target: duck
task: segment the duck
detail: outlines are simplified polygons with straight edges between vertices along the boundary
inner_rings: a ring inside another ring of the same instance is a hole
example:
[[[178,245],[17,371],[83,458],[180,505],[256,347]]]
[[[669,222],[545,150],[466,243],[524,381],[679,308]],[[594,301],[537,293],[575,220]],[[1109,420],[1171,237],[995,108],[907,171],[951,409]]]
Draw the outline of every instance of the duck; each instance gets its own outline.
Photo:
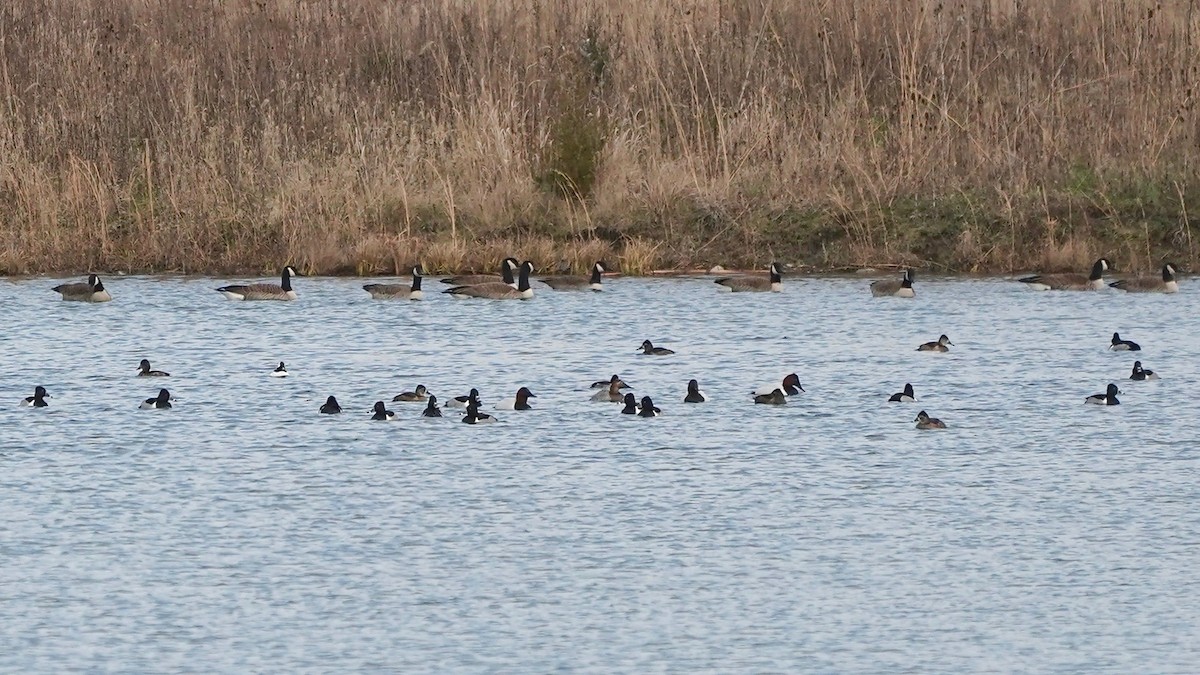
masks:
[[[871,292],[874,297],[893,297],[912,298],[916,296],[912,286],[913,282],[913,273],[911,269],[906,269],[903,274],[901,280],[878,280],[870,284],[870,288]]]
[[[698,382],[695,378],[688,381],[687,390],[687,394],[684,400],[685,403],[702,403],[707,401],[707,397],[699,388]]]
[[[327,397],[326,401],[320,408],[319,412],[322,414],[338,414],[343,411],[335,397],[331,395]]]
[[[672,350],[661,347],[655,347],[648,339],[643,341],[640,348],[642,355],[671,355],[676,353]]]
[[[437,406],[437,397],[431,394],[428,398],[426,406],[422,413],[423,417],[439,418],[443,416],[441,409]]]
[[[376,401],[372,410],[373,412],[372,421],[392,421],[396,418],[394,412],[387,410],[383,401]]]
[[[777,388],[768,394],[759,394],[754,396],[754,404],[782,405],[787,403],[787,397],[781,388]]]
[[[459,275],[441,279],[441,283],[456,286],[465,286],[499,282],[516,287],[516,282],[512,273],[520,267],[516,258],[508,257],[501,262],[499,275],[481,274]]]
[[[782,292],[782,264],[774,261],[768,268],[768,277],[748,275],[716,279],[714,283],[732,292]]]
[[[23,399],[22,404],[27,407],[33,407],[38,408],[47,407],[48,405],[45,399],[50,398],[44,386],[39,385],[35,387],[34,395]]]
[[[1115,351],[1141,351],[1140,345],[1135,342],[1121,339],[1118,332],[1114,332],[1111,341],[1110,350]]]
[[[661,410],[654,406],[652,399],[648,396],[643,396],[641,400],[638,416],[650,418],[659,416],[661,414]]]
[[[620,393],[623,383],[619,378],[611,381],[606,389],[597,392],[591,396],[590,400],[594,402],[623,402],[624,396]]]
[[[102,282],[97,274],[89,274],[86,282],[64,284],[53,287],[52,291],[59,292],[63,301],[75,301],[96,303],[112,301],[112,296],[104,287]]]
[[[782,390],[785,395],[792,396],[805,392],[801,384],[798,374],[793,372],[783,378],[781,385],[768,385],[768,387],[757,389],[751,393],[755,396],[764,395],[770,395],[777,389]]]
[[[945,423],[939,419],[930,417],[924,410],[920,411],[915,419],[917,429],[925,430],[932,429],[945,429],[947,428]]]
[[[520,387],[515,395],[515,398],[502,401],[496,405],[496,409],[507,410],[529,410],[533,408],[528,401],[529,398],[536,398],[536,395],[531,392],[527,387]]]
[[[1103,275],[1110,267],[1109,261],[1103,257],[1094,262],[1090,274],[1068,273],[1040,274],[1022,278],[1016,280],[1036,290],[1099,290],[1105,287]]]
[[[414,391],[409,391],[403,392],[395,396],[392,400],[394,402],[422,402],[426,401],[429,395],[426,385],[418,384]]]
[[[888,402],[915,402],[915,397],[914,390],[911,384],[906,384],[902,390],[904,391],[893,394],[888,400]]]
[[[150,362],[146,359],[140,360],[138,375],[140,377],[170,377],[169,373],[159,370],[152,370]]]
[[[1135,361],[1129,380],[1139,381],[1159,380],[1160,378],[1154,371],[1143,369],[1141,361]]]
[[[472,388],[467,395],[454,397],[447,401],[445,405],[449,408],[466,408],[471,401],[475,401],[478,402],[479,393],[477,389]]]
[[[422,283],[423,271],[421,266],[412,268],[412,281],[411,286],[400,284],[385,284],[377,283],[366,284],[361,287],[369,293],[372,299],[403,299],[418,301],[423,299]]]
[[[288,372],[285,365],[282,360],[278,365],[268,376],[280,378],[288,376]]]
[[[623,398],[624,406],[620,414],[628,414],[635,415],[639,413],[637,401],[633,393],[626,393]]]
[[[917,348],[917,351],[926,352],[931,352],[944,353],[949,351],[949,346],[953,346],[953,344],[947,336],[944,334],[939,337],[937,341],[924,343]]]
[[[215,289],[230,300],[245,301],[292,301],[296,299],[297,295],[292,287],[291,281],[293,277],[299,276],[291,266],[286,266],[281,270],[281,284],[261,283],[223,286]]]
[[[564,291],[589,289],[593,291],[602,291],[602,274],[608,270],[604,261],[598,261],[593,264],[590,277],[584,277],[564,275],[540,278],[540,281],[554,290]]]
[[[619,389],[627,389],[631,387],[621,379],[619,375],[613,374],[609,380],[600,380],[593,382],[590,386],[591,389],[601,389],[609,387],[610,384],[617,383]]]
[[[495,417],[479,411],[478,405],[475,401],[467,405],[466,414],[462,419],[463,423],[474,425],[477,424],[492,423],[498,421]]]
[[[171,396],[168,390],[164,388],[159,391],[158,396],[145,399],[139,406],[140,409],[172,409]]]
[[[1120,403],[1116,396],[1120,393],[1117,385],[1111,383],[1107,386],[1105,394],[1096,394],[1089,396],[1085,399],[1086,403],[1101,405],[1119,405]]]
[[[1108,284],[1114,288],[1133,293],[1178,293],[1178,283],[1176,279],[1177,269],[1172,263],[1165,263],[1161,271],[1161,279],[1149,278],[1135,278],[1119,280]]]
[[[493,282],[474,285],[468,285],[456,286],[442,291],[456,298],[478,298],[502,300],[523,300],[532,298],[534,294],[530,284],[529,276],[535,268],[531,261],[526,261],[520,265],[518,284],[515,288],[503,282]]]

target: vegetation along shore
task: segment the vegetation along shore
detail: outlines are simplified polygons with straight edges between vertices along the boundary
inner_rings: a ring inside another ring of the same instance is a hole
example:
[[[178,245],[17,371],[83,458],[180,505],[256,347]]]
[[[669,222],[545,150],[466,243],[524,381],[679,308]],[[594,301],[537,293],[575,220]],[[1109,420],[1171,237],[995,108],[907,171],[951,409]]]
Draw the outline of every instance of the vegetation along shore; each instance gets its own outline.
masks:
[[[820,269],[895,264],[947,273],[1082,270],[1104,255],[1125,271],[1151,272],[1167,259],[1194,270],[1198,258],[1190,221],[1200,208],[1200,2],[873,0],[648,0],[638,3],[539,0],[306,2],[297,0],[167,3],[99,0],[28,0],[0,4],[0,274],[96,271],[249,272],[291,264],[306,274],[404,274],[418,261],[431,273],[492,268],[505,255],[586,270],[599,258],[628,275],[665,267],[765,267],[773,260]]]

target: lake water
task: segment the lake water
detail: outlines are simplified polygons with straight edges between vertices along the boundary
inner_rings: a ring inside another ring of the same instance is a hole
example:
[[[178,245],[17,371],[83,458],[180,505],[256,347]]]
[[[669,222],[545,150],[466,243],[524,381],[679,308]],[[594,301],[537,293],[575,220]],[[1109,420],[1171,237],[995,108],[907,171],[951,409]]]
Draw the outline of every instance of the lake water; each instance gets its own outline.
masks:
[[[1037,292],[1007,280],[918,279],[916,300],[872,299],[862,278],[787,278],[782,294],[725,294],[707,279],[612,279],[603,294],[539,292],[528,302],[451,301],[430,278],[425,302],[372,301],[353,279],[299,278],[295,303],[229,303],[211,289],[231,279],[106,277],[114,302],[99,305],[60,302],[52,278],[0,282],[2,390],[12,405],[0,405],[0,669],[7,671],[784,672],[1196,672],[1200,657],[1200,284],[1184,281],[1177,296]],[[477,386],[488,408],[523,384],[537,395],[533,412],[497,412],[500,423],[482,427],[420,417],[421,404],[388,403],[398,422],[370,422],[370,405],[421,383],[444,399]],[[590,403],[588,385],[617,372],[665,411],[656,420],[621,415],[617,404]],[[781,408],[751,404],[748,391],[798,371],[807,392]],[[1164,378],[1156,383],[1127,381],[1134,356],[1106,351],[1113,331],[1143,344],[1138,358]],[[164,383],[178,400],[170,412],[136,409]],[[1125,392],[1116,408],[1083,404],[1111,381]],[[945,332],[956,345],[949,354],[917,353],[914,347]],[[54,396],[44,411],[16,405],[39,383]],[[712,401],[696,406],[681,403],[688,378],[697,378]],[[946,431],[916,431],[912,420],[921,408],[949,424]],[[669,358],[635,354],[645,338],[679,351]],[[141,357],[173,375],[167,380],[134,377]],[[884,403],[908,381],[916,388],[916,404]],[[330,393],[346,408],[339,417],[316,414]],[[284,380],[266,376],[282,359],[292,374]]]

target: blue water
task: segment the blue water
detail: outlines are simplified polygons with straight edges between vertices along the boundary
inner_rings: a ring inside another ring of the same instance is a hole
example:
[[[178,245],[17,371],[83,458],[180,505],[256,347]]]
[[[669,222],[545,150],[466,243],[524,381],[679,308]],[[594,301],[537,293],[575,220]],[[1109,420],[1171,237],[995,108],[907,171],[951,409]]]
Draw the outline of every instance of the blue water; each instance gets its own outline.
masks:
[[[537,291],[530,302],[456,301],[432,292],[424,302],[372,301],[354,279],[300,278],[296,303],[229,303],[211,289],[232,280],[199,278],[105,278],[115,300],[103,305],[60,302],[50,289],[59,279],[0,281],[0,670],[62,672],[75,670],[257,672],[1195,672],[1200,661],[1200,287],[1185,281],[1177,296],[1036,292],[1007,280],[919,279],[916,300],[871,299],[865,278],[788,278],[782,294],[721,294],[707,278],[607,280],[604,294]],[[392,395],[425,383],[442,400],[477,387],[486,409],[501,421],[492,426],[420,418],[421,404],[390,403]],[[641,395],[651,395],[665,415],[655,420],[619,415],[619,404],[591,403],[589,384],[618,372]],[[783,407],[754,406],[748,391],[798,371],[807,392]],[[537,395],[529,412],[489,410],[527,385]],[[166,385],[178,400],[171,411],[140,411],[137,404]],[[1084,406],[1084,397],[1120,385],[1121,407]],[[946,332],[956,345],[948,355],[915,352],[916,346]],[[54,396],[44,411],[17,406],[40,383]],[[1164,378],[1156,383],[1126,381],[1135,357]],[[944,431],[916,431],[912,420],[922,408],[951,427]],[[1113,330],[1145,350],[1134,356],[1106,350]],[[392,424],[369,421],[374,401],[387,400],[400,419]],[[711,402],[685,406],[686,382],[695,377]],[[679,352],[669,358],[635,352],[647,338]],[[884,403],[910,381],[917,404]],[[140,358],[173,375],[134,377]],[[347,411],[332,417],[316,413],[327,394]],[[266,376],[281,359],[292,375],[280,380]]]

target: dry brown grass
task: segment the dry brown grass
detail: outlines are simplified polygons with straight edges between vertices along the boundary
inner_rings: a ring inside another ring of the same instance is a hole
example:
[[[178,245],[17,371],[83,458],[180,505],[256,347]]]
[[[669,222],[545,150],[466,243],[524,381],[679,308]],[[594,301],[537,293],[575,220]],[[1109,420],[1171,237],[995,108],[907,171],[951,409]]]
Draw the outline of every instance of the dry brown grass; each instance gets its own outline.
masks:
[[[827,266],[900,262],[960,270],[1078,267],[1099,255],[1148,269],[1161,257],[1197,262],[1188,215],[1200,212],[1200,9],[1196,1],[873,0],[569,2],[502,0],[145,2],[136,0],[25,0],[0,4],[0,272],[95,270],[274,270],[285,260],[313,272],[395,273],[418,259],[435,271],[490,268],[507,253],[536,260],[543,271],[563,260],[578,272],[602,257],[639,271],[665,264],[762,266],[773,259]]]

